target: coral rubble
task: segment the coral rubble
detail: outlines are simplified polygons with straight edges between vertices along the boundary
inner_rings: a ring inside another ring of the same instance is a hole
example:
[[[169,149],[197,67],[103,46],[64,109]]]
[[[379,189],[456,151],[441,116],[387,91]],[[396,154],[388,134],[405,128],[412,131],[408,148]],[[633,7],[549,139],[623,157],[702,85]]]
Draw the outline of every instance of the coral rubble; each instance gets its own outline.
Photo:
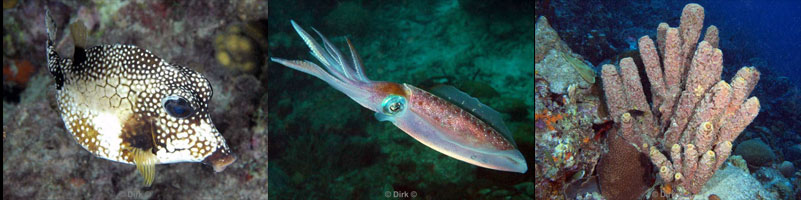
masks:
[[[697,43],[703,26],[704,10],[700,5],[691,3],[684,7],[678,28],[669,27],[665,22],[659,25],[657,31],[658,52],[653,41],[646,35],[639,39],[639,50],[650,85],[652,107],[648,102],[634,61],[630,58],[622,58],[619,72],[614,65],[603,65],[602,80],[610,114],[614,121],[621,125],[618,133],[641,152],[647,154],[658,169],[663,182],[675,186],[678,195],[698,194],[705,184],[730,155],[733,141],[757,115],[760,107],[757,97],[746,99],[759,79],[759,73],[754,67],[745,67],[740,69],[730,83],[720,80],[722,68],[722,51],[716,47],[718,43],[717,28],[713,26],[709,27],[703,41]],[[660,67],[660,55],[663,62]]]

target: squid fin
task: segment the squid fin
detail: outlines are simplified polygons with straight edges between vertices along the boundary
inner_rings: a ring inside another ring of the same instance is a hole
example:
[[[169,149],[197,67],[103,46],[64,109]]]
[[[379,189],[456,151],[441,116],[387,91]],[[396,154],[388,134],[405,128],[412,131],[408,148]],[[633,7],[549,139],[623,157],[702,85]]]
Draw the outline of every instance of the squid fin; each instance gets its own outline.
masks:
[[[150,187],[155,177],[155,166],[158,162],[156,155],[151,152],[151,149],[145,150],[138,148],[133,148],[134,158],[134,162],[140,174],[142,174],[144,179],[144,184],[146,187]]]
[[[488,106],[482,103],[476,98],[465,93],[452,86],[446,85],[438,85],[433,87],[430,92],[453,103],[477,117],[481,119],[501,133],[501,135],[512,143],[516,145],[513,138],[510,130],[506,126],[500,113]]]

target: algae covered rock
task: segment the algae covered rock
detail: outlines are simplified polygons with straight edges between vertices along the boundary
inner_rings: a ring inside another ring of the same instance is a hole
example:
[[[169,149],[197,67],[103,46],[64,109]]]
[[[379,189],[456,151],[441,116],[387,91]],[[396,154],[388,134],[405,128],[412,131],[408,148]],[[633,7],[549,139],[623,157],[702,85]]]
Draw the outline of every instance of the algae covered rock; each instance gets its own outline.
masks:
[[[586,64],[576,57],[569,53],[564,53],[552,49],[540,63],[535,64],[535,68],[537,69],[539,74],[549,81],[551,91],[560,94],[565,94],[569,86],[576,84],[582,88],[589,88],[595,81],[595,72]]]
[[[763,166],[768,164],[776,159],[776,155],[775,155],[770,147],[759,139],[752,139],[743,142],[736,147],[734,154],[743,156],[741,157],[746,160],[748,164],[758,166]]]
[[[558,94],[565,94],[568,87],[575,84],[582,88],[589,88],[595,81],[596,72],[580,58],[581,56],[574,54],[571,50],[548,23],[546,17],[540,17],[536,23],[535,40],[535,69],[538,69],[535,73],[540,75],[548,81],[551,91]]]
[[[263,53],[266,48],[266,38],[264,34],[258,30],[263,28],[261,24],[257,22],[238,24],[229,26],[223,33],[216,36],[213,44],[215,52],[215,57],[219,64],[227,68],[238,71],[249,72],[255,72],[263,63],[262,57]]]
[[[747,162],[741,157],[743,156],[735,155],[730,157],[729,156],[728,160],[732,166],[739,168],[746,172],[750,173],[750,170],[748,169]]]
[[[552,27],[548,23],[547,18],[541,16],[537,21],[535,25],[535,63],[538,63],[543,60],[550,50],[554,49],[561,52],[570,52],[570,49],[567,44],[563,41]]]
[[[793,187],[789,179],[784,177],[780,171],[776,169],[768,167],[760,167],[756,172],[751,175],[754,177],[761,183],[763,188],[773,194],[779,197],[775,199],[792,199],[793,193]]]
[[[788,161],[783,161],[779,166],[779,170],[782,174],[785,177],[790,178],[796,171],[794,164]]]

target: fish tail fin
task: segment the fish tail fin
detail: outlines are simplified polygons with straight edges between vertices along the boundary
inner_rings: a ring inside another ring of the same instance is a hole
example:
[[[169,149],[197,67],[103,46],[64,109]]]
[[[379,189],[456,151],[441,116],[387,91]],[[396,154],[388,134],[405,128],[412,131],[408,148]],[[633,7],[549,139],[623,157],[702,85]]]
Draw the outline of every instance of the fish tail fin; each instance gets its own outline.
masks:
[[[56,34],[57,29],[56,28],[55,22],[52,17],[50,13],[49,9],[46,9],[46,14],[45,19],[47,35],[48,36],[47,40],[48,44],[48,48],[53,46],[53,41],[55,40]]]
[[[58,66],[54,63],[58,63],[59,57],[55,50],[54,43],[56,36],[57,30],[55,22],[50,13],[49,9],[46,9],[46,14],[45,19],[47,35],[47,49],[48,57],[47,55],[49,70],[54,73],[54,67]]]
[[[46,59],[47,59],[48,68],[49,72],[53,75],[56,82],[57,89],[61,89],[64,83],[65,79],[64,72],[62,69],[62,62],[68,61],[66,59],[62,59],[58,54],[55,49],[54,42],[56,38],[57,28],[54,20],[50,13],[49,9],[46,9],[45,22],[46,23],[47,41],[46,47],[47,55]]]
[[[133,148],[134,158],[134,162],[139,172],[143,177],[143,182],[146,187],[150,187],[155,177],[155,165],[159,162],[155,154],[151,152],[151,149],[145,150],[138,148]]]

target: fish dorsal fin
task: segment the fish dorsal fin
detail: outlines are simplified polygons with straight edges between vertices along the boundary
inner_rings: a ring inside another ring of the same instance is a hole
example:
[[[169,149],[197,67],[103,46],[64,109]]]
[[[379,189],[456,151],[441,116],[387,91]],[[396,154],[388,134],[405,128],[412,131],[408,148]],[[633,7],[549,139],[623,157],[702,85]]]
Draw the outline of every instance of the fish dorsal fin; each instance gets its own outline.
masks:
[[[451,102],[474,115],[494,128],[501,133],[503,137],[504,137],[512,143],[516,145],[510,131],[506,126],[500,113],[488,106],[482,103],[476,98],[465,93],[452,86],[446,85],[437,85],[430,89],[431,93]]]
[[[77,20],[70,25],[70,29],[72,38],[74,41],[76,47],[86,48],[87,29],[84,24],[85,23],[81,20]]]
[[[70,29],[72,38],[75,44],[75,49],[73,57],[74,62],[72,63],[76,66],[86,60],[86,50],[85,52],[87,41],[87,29],[84,24],[82,20],[78,20],[70,25]]]

